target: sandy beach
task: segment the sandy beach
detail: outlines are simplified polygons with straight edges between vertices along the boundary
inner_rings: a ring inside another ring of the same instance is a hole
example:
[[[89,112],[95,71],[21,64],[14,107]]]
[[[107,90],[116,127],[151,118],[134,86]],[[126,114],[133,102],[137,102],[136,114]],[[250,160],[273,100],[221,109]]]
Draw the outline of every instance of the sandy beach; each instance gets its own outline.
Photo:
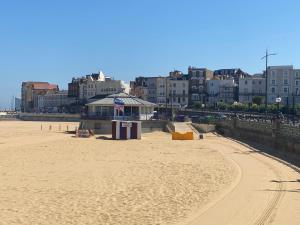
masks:
[[[204,140],[184,141],[172,141],[170,134],[161,132],[143,134],[142,140],[115,141],[98,136],[87,139],[74,137],[74,135],[63,133],[67,126],[72,131],[79,125],[75,123],[61,123],[2,121],[0,125],[0,224],[139,224],[174,224],[213,225],[228,224],[232,225],[251,224],[279,224],[298,225],[300,220],[300,178],[298,172],[246,145],[212,134],[206,134]]]
[[[217,196],[220,190],[226,189],[234,179],[237,169],[217,151],[205,147],[203,143],[196,141],[183,142],[177,141],[171,141],[170,134],[159,132],[143,135],[142,141],[115,141],[92,138],[88,139],[75,138],[71,135],[62,133],[68,125],[70,130],[79,125],[74,123],[15,122],[0,122],[0,147],[1,169],[0,178],[1,182],[0,191],[0,224],[173,224],[183,221],[192,213]],[[41,123],[44,128],[41,132]],[[52,130],[48,131],[51,124]]]

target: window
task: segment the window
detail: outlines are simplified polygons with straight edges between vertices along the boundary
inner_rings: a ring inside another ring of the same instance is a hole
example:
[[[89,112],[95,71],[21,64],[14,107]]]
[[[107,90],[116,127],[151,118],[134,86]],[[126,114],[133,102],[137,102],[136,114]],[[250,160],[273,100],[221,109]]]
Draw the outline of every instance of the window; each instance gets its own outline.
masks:
[[[260,86],[262,83],[262,81],[259,81]]]
[[[275,93],[275,87],[272,87],[271,90],[272,93]]]
[[[276,71],[272,70],[271,73],[272,76],[275,76],[276,75]]]
[[[288,85],[288,80],[286,79],[284,79],[284,85]]]
[[[284,89],[284,93],[288,93],[288,88],[286,86]]]
[[[276,84],[275,80],[272,80],[272,85],[275,85]]]
[[[248,81],[246,79],[245,81],[245,85],[247,85]]]
[[[173,87],[176,87],[176,83],[173,83]]]
[[[185,83],[183,83],[182,86],[185,87]]]
[[[295,82],[296,87],[297,86],[299,85],[299,81],[297,79]]]
[[[288,75],[288,71],[286,69],[284,72],[285,77],[286,76]]]

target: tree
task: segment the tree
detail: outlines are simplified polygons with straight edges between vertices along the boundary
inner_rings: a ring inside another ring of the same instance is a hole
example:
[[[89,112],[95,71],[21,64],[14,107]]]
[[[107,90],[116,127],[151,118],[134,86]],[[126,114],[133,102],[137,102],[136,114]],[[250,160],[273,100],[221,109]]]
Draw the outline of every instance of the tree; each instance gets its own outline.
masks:
[[[262,97],[258,96],[257,96],[253,97],[252,103],[253,102],[255,104],[259,106],[262,104]]]

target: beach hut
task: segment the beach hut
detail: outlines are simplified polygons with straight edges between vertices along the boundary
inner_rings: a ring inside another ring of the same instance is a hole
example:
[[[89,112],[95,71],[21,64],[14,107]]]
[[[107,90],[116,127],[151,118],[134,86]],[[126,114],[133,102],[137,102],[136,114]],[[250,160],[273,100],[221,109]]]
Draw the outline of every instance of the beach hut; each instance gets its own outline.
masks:
[[[112,139],[117,140],[138,139],[141,139],[141,121],[129,121],[113,120],[112,123]]]

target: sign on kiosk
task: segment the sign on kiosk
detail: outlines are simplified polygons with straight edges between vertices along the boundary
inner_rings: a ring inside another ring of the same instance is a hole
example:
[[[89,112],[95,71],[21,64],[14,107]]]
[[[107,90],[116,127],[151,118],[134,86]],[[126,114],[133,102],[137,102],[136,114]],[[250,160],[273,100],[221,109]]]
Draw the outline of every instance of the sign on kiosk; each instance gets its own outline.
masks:
[[[132,122],[122,122],[122,127],[127,127],[131,128],[132,126]]]
[[[280,103],[282,99],[279,97],[277,98],[276,99],[276,103]]]

